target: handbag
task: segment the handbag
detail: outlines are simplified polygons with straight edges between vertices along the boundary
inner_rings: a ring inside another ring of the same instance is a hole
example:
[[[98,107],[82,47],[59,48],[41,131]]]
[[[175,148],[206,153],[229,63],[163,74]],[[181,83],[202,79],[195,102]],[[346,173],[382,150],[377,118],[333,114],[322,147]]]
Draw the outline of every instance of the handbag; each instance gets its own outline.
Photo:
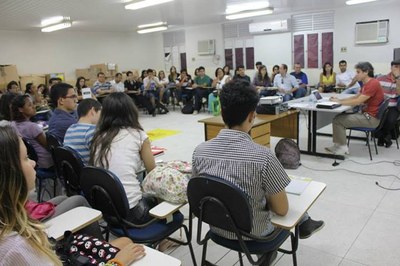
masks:
[[[49,202],[43,202],[39,203],[31,201],[28,200],[26,204],[25,203],[25,208],[27,211],[30,218],[41,221],[52,216],[55,212],[55,206],[53,203]]]

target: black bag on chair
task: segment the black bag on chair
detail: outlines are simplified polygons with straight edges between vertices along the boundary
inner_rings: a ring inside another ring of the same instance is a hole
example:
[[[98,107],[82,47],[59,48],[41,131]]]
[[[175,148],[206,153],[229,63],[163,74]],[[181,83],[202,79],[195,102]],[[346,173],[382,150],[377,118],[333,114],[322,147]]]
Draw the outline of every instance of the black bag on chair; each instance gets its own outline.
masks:
[[[193,114],[194,110],[193,102],[192,101],[188,101],[183,107],[181,111],[184,114]]]
[[[300,160],[300,151],[298,145],[291,139],[286,138],[281,140],[280,140],[277,144],[275,148],[275,154],[278,159],[282,165],[285,169],[296,169],[301,165]]]

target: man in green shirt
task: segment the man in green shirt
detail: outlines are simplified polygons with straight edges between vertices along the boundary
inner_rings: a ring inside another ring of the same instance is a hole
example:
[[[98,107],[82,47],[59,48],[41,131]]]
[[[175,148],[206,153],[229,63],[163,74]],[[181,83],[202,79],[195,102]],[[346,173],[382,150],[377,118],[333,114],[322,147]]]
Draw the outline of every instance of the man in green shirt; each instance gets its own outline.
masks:
[[[194,113],[192,114],[198,114],[201,108],[202,104],[203,98],[208,99],[208,95],[210,94],[212,90],[211,86],[212,82],[211,78],[205,74],[205,68],[201,65],[198,69],[198,76],[196,76],[194,80],[193,89],[195,89],[195,94]]]

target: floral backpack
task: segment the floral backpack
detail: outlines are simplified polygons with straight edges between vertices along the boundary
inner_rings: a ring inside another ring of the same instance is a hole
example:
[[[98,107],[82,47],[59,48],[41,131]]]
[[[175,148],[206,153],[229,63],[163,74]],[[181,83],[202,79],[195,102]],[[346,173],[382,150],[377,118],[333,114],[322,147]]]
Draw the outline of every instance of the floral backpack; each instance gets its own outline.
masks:
[[[148,173],[144,180],[142,184],[143,191],[152,195],[156,197],[172,203],[182,204],[187,202],[187,186],[192,174],[192,168],[191,163],[182,161],[170,161],[157,164],[157,165],[152,171]]]

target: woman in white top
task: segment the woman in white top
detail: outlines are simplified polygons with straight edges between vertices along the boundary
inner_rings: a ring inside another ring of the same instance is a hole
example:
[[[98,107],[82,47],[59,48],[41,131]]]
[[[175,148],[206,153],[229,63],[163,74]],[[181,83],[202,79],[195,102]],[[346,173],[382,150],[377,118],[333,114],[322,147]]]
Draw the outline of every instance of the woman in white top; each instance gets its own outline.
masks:
[[[128,219],[136,224],[142,224],[146,223],[152,219],[148,213],[149,210],[158,203],[155,198],[149,197],[143,195],[141,189],[136,173],[140,171],[143,163],[148,173],[155,167],[155,161],[151,151],[150,141],[143,129],[138,120],[138,111],[131,98],[124,93],[111,93],[103,102],[102,110],[95,134],[92,141],[89,164],[105,168],[114,173],[120,180],[125,190],[128,199],[130,210]]]
[[[215,77],[212,83],[212,87],[218,89],[216,90],[221,90],[224,84],[230,81],[230,79],[231,79],[229,75],[224,74],[224,72],[222,68],[217,68],[215,71]]]
[[[1,204],[0,209],[0,265],[6,266],[17,265],[21,266],[34,265],[61,265],[63,264],[52,249],[44,230],[44,226],[40,222],[29,217],[25,208],[29,191],[35,188],[36,171],[34,170],[35,162],[28,158],[26,147],[14,127],[13,128],[9,122],[3,121],[0,124],[0,189],[0,200]],[[116,260],[128,265],[145,254],[142,246],[133,244],[128,238],[120,238],[110,243],[112,245],[120,250],[115,257]]]
[[[166,104],[170,103],[169,102],[169,98],[171,94],[168,86],[169,82],[169,80],[167,76],[165,74],[164,70],[160,70],[158,74],[158,77],[159,81],[163,86],[160,90],[160,101]]]

